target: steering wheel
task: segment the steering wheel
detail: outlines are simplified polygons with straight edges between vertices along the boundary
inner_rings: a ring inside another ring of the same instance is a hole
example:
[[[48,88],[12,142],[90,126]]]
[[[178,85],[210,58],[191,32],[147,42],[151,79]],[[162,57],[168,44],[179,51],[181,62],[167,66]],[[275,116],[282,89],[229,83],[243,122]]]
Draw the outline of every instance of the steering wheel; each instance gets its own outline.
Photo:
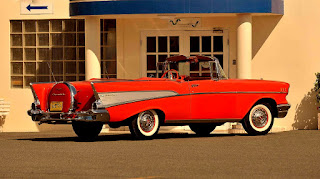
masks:
[[[168,78],[172,80],[172,79],[175,79],[176,78],[177,80],[179,77],[179,76],[178,72],[174,69],[171,69],[167,71],[160,77],[163,78],[168,74]],[[174,78],[174,77],[173,73],[171,72],[177,73],[176,74],[176,77]]]

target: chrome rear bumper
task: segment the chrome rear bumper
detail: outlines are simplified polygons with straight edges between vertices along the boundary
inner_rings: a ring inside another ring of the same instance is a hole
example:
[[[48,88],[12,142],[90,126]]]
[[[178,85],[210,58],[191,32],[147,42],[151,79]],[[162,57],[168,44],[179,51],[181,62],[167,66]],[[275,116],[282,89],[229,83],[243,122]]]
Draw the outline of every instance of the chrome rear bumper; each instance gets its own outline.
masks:
[[[291,106],[290,104],[279,104],[281,105],[277,105],[278,115],[277,117],[279,118],[283,118],[287,115],[288,111]]]
[[[38,121],[41,123],[64,123],[62,124],[71,123],[72,121],[76,121],[95,122],[93,121],[99,122],[108,123],[110,119],[109,112],[105,109],[93,109],[86,111],[70,112],[66,113],[56,112],[45,112],[39,109],[30,109],[32,110],[28,110],[28,115],[31,116],[33,121]]]

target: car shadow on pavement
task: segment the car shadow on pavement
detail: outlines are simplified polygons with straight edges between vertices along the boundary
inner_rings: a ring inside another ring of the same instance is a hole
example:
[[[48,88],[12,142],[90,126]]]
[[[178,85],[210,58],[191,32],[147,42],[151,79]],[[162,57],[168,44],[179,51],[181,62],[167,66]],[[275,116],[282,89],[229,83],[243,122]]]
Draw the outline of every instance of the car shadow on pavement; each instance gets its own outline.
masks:
[[[92,141],[84,141],[77,137],[46,137],[40,138],[36,137],[34,138],[30,138],[14,139],[17,140],[22,140],[37,141],[42,142],[40,141],[51,142],[96,142],[117,141],[142,141],[136,139],[130,134],[109,134],[105,135],[100,135]],[[190,138],[201,138],[222,137],[243,136],[245,136],[248,134],[211,134],[208,136],[200,136],[195,134],[179,133],[163,133],[155,136],[153,140],[165,139],[169,139]]]

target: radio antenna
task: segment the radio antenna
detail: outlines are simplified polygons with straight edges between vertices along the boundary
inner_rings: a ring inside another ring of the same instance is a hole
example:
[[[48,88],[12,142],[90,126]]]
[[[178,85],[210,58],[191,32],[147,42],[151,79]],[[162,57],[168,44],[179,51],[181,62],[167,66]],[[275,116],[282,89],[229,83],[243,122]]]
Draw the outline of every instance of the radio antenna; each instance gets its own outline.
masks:
[[[55,82],[57,83],[56,79],[55,78],[54,74],[48,61],[47,64],[51,73],[52,76]]]
[[[111,79],[109,77],[108,71],[106,67],[107,66],[103,66],[107,76],[107,79]]]

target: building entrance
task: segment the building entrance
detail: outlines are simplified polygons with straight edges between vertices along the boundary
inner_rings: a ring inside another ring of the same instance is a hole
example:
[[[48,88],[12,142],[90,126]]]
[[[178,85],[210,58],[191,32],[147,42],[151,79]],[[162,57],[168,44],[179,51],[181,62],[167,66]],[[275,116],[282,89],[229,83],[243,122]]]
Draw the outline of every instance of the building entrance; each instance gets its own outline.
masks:
[[[141,73],[141,77],[152,76],[157,76],[156,71],[156,66],[157,62],[163,62],[168,57],[178,55],[193,56],[198,55],[215,57],[218,58],[221,65],[226,73],[227,75],[229,70],[228,68],[229,64],[228,53],[229,49],[228,44],[228,33],[225,29],[224,31],[219,31],[146,31],[142,32],[141,39],[142,68]],[[191,68],[190,74],[194,76],[199,76],[201,72],[198,65]]]

